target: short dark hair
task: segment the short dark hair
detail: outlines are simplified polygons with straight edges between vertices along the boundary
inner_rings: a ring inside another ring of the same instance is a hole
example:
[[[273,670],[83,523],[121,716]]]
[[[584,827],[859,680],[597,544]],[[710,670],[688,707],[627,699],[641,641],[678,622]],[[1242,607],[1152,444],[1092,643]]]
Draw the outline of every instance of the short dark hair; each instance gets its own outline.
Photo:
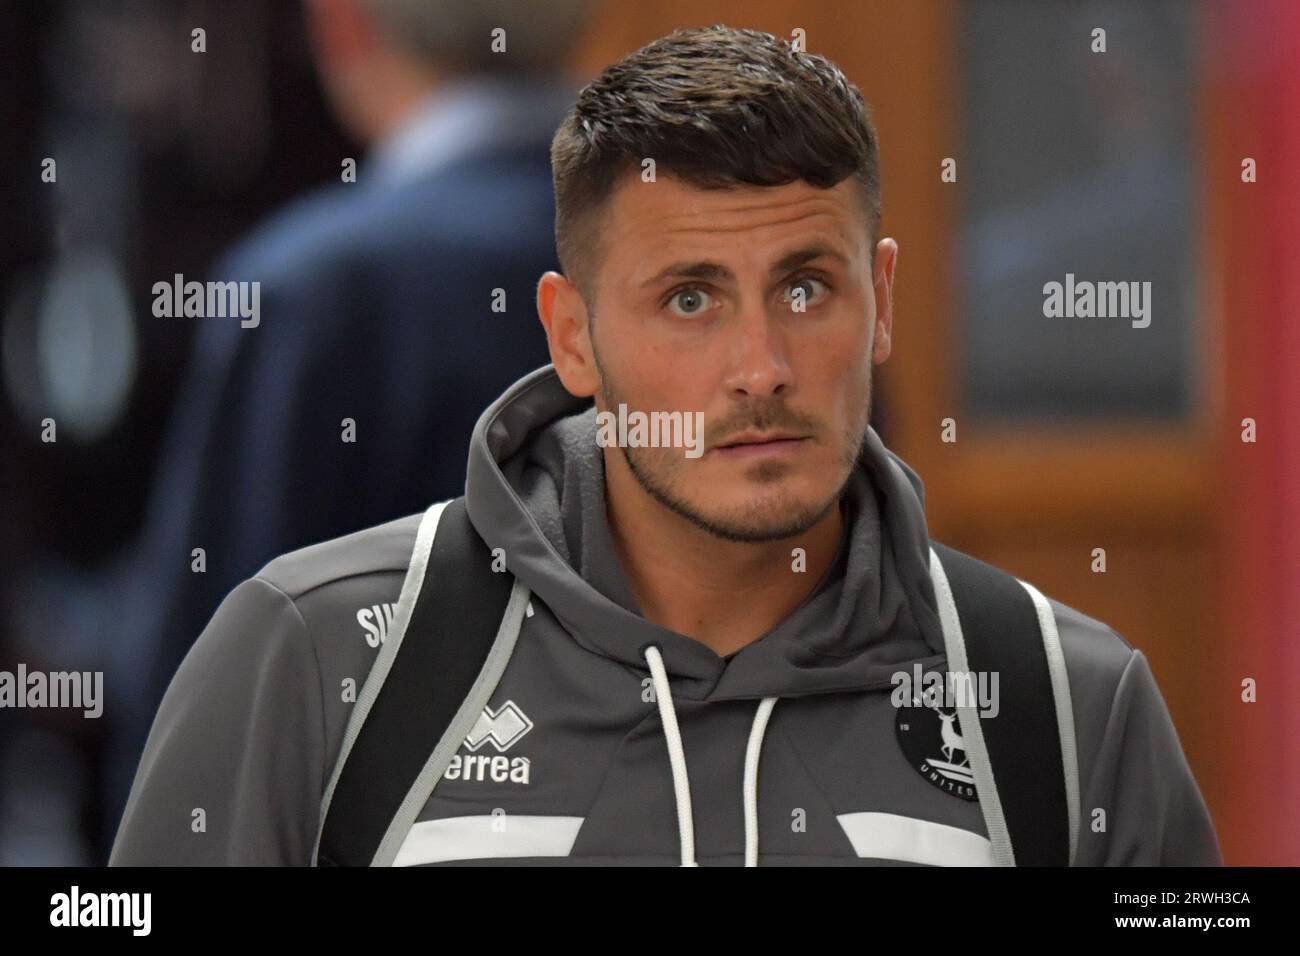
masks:
[[[838,67],[822,56],[796,51],[790,43],[762,31],[717,26],[680,30],[655,41],[610,66],[582,90],[554,136],[550,150],[554,183],[556,244],[561,267],[589,302],[597,256],[596,224],[619,179],[652,157],[658,174],[669,174],[699,188],[725,188],[740,185],[777,186],[800,180],[826,189],[855,174],[863,190],[873,259],[880,228],[881,198],[878,143],[868,103]]]

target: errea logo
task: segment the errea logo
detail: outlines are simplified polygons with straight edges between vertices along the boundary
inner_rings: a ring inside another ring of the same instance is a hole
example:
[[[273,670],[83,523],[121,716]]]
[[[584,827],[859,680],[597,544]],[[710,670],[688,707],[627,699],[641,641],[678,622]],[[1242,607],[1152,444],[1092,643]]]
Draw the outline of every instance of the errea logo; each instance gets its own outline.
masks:
[[[525,735],[533,726],[532,722],[513,701],[507,701],[495,712],[488,705],[463,743],[472,752],[479,750],[484,743],[491,742],[498,752],[504,752]]]
[[[453,756],[444,774],[444,779],[451,780],[510,782],[528,784],[530,776],[530,759],[518,756],[510,758],[501,755],[516,743],[532,729],[533,723],[516,703],[508,701],[495,710],[486,705],[464,742],[464,746],[471,754]],[[489,743],[497,751],[497,755],[479,755],[475,753]]]

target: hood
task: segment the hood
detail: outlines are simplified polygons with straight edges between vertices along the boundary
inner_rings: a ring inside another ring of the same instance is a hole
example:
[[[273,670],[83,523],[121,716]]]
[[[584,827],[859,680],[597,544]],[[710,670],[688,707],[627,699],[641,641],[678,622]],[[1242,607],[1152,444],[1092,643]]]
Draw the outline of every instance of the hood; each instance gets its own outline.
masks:
[[[895,671],[914,662],[929,663],[943,655],[942,633],[929,574],[929,540],[924,518],[922,482],[909,466],[885,448],[871,427],[845,496],[845,532],[834,562],[806,600],[772,630],[724,659],[699,641],[644,620],[623,573],[606,519],[603,455],[595,440],[595,403],[569,394],[549,364],[519,380],[480,416],[470,443],[466,495],[469,518],[490,548],[502,548],[508,569],[544,603],[575,641],[590,651],[646,671],[643,647],[656,643],[675,698],[731,700],[797,696],[887,688]]]

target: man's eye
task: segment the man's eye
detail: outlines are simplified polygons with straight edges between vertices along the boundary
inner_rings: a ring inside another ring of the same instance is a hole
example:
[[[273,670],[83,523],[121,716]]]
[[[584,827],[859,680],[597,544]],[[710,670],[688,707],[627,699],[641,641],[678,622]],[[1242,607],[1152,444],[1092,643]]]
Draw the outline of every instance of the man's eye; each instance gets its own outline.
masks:
[[[698,315],[707,310],[711,300],[709,294],[700,288],[687,288],[677,291],[671,295],[668,303],[676,314],[686,317]]]
[[[827,283],[822,280],[812,276],[805,276],[791,283],[783,297],[783,301],[789,302],[793,305],[801,304],[804,308],[819,300],[829,289]]]

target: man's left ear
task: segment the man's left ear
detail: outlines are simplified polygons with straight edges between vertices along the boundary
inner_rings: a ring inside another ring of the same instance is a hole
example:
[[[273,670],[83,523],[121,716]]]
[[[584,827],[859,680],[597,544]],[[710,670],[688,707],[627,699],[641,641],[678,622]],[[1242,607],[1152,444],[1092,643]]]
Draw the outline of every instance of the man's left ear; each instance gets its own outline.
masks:
[[[875,275],[873,281],[873,291],[876,307],[876,323],[873,332],[872,362],[879,365],[888,359],[891,349],[892,325],[893,320],[892,303],[892,287],[898,250],[897,243],[891,238],[886,237],[879,241],[875,256]]]

